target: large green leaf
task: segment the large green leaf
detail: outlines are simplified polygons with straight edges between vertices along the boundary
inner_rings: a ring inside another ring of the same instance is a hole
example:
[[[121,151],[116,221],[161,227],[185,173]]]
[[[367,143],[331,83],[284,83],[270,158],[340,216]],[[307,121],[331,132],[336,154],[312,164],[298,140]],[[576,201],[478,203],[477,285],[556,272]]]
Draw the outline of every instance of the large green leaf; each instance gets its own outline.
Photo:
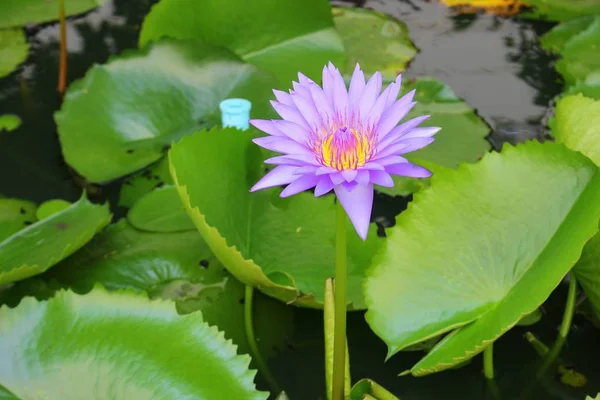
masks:
[[[22,29],[18,28],[14,29],[0,29],[0,78],[5,76],[12,72],[19,64],[26,60],[29,48],[26,38]],[[0,4],[0,15],[2,15],[1,10],[2,6]],[[1,16],[0,21],[3,20]]]
[[[567,84],[571,85],[584,80],[591,76],[600,75],[600,46],[597,45],[600,43],[600,18],[595,18],[586,28],[566,41],[562,47],[560,54],[562,58],[556,63],[556,69],[564,78]]]
[[[324,281],[334,275],[335,231],[335,207],[332,195],[317,199],[309,192],[283,199],[278,196],[280,189],[273,189],[252,193],[248,190],[260,177],[263,168],[260,148],[251,142],[253,131],[242,132],[234,129],[214,129],[209,132],[201,132],[183,139],[174,145],[169,153],[172,175],[187,211],[211,249],[228,270],[244,283],[256,286],[264,292],[279,299],[303,306],[322,307],[324,296]],[[381,241],[376,235],[373,224],[368,239],[364,243],[353,230],[348,229],[348,299],[354,308],[364,308],[361,291],[364,273]]]
[[[344,69],[347,74],[351,74],[358,62],[365,73],[370,74],[380,71],[385,79],[395,79],[398,74],[405,69],[406,65],[416,55],[417,51],[410,39],[408,30],[403,23],[377,11],[366,9],[342,7],[333,8],[334,23],[343,40],[347,53],[347,61]]]
[[[388,239],[374,260],[365,285],[365,296],[368,309],[366,317],[373,330],[388,344],[389,356],[412,344],[454,329],[410,370],[415,375],[423,375],[449,368],[477,354],[544,302],[577,260],[586,241],[597,231],[600,214],[600,174],[597,167],[585,157],[558,144],[528,142],[497,153],[489,153],[480,162],[437,174],[429,188],[418,193],[407,210],[398,217],[396,226],[388,230]]]
[[[255,372],[248,370],[249,356],[236,355],[236,347],[224,339],[223,334],[203,321],[201,313],[179,316],[171,302],[149,300],[145,296],[124,292],[109,293],[100,287],[83,296],[64,290],[48,301],[39,302],[32,298],[25,298],[16,309],[0,308],[0,336],[0,384],[20,399],[44,398],[48,399],[77,400],[88,398],[107,399],[216,399],[220,398],[247,400],[267,399],[267,393],[256,391],[253,381]]]
[[[560,24],[555,27],[540,38],[540,43],[544,49],[558,54],[563,50],[566,43],[574,37],[587,29],[594,21],[600,17],[591,15],[578,18],[576,18]]]
[[[15,233],[36,221],[36,205],[32,202],[24,200],[7,198],[0,198],[0,243]]]
[[[200,309],[206,322],[215,325],[245,353],[249,352],[244,326],[244,286],[227,272],[214,256],[197,231],[170,233],[150,233],[137,230],[122,219],[98,235],[85,247],[43,275],[44,280],[71,288],[79,293],[89,292],[97,282],[109,290],[130,289],[147,293],[152,298],[164,298],[176,301],[178,312],[183,315]],[[293,326],[292,315],[285,310],[286,306],[264,296],[257,296],[255,304],[255,322],[259,346],[263,354],[271,354],[275,345],[280,347]],[[269,318],[275,318],[278,322],[275,326],[269,323]],[[39,290],[33,290],[32,294],[38,294]]]
[[[582,153],[600,166],[600,119],[600,102],[578,95],[565,97],[559,101],[556,108],[554,130],[557,141],[563,143],[568,147]],[[579,282],[587,295],[596,314],[600,317],[600,234],[596,234],[585,246],[580,259],[573,270]]]
[[[287,0],[283,1],[263,0],[254,0],[250,7],[245,0],[203,0],[162,0],[151,9],[143,24],[140,39],[141,46],[166,36],[181,39],[200,39],[212,44],[226,47],[247,61],[269,71],[279,79],[280,89],[289,87],[299,71],[316,80],[320,75],[323,67],[329,60],[342,66],[344,59],[344,50],[342,41],[334,27],[329,3],[325,0]]]
[[[9,283],[42,273],[86,244],[99,231],[110,222],[111,216],[107,205],[101,206],[90,203],[84,195],[80,200],[69,207],[43,220],[37,222],[17,232],[0,243],[0,284]]]
[[[58,19],[58,0],[2,0],[0,3],[0,28],[22,26],[31,23],[39,23],[46,22]],[[103,4],[105,0],[64,0],[65,11],[67,16],[78,14],[88,11]]]
[[[212,48],[195,42],[177,42],[167,39],[142,50],[128,52],[104,65],[95,65],[84,78],[69,88],[61,110],[55,114],[61,144],[66,161],[91,182],[103,182],[128,174],[146,166],[162,157],[165,149],[171,142],[204,126],[209,126],[220,122],[218,103],[228,97],[245,97],[255,102],[254,115],[264,113],[268,105],[264,100],[269,95],[274,82],[270,77],[253,66],[243,62],[236,56],[225,49]]]
[[[580,16],[589,15],[600,13],[600,2],[597,0],[519,0],[523,3],[534,7],[534,11],[526,14],[524,14],[529,17],[557,21],[566,21]]]
[[[481,158],[491,147],[486,138],[490,131],[489,127],[464,101],[457,97],[449,86],[432,78],[421,78],[405,81],[402,91],[405,93],[416,88],[415,100],[417,104],[405,119],[413,118],[422,115],[432,115],[421,125],[441,127],[440,132],[435,135],[435,141],[430,145],[413,153],[407,154],[407,158],[414,162],[430,169],[435,173],[441,170],[458,167],[461,162],[474,162]],[[392,195],[406,195],[415,192],[428,185],[429,179],[416,179],[400,177],[394,177],[395,186],[391,188],[378,186],[377,190]]]
[[[153,232],[173,232],[191,230],[196,230],[194,225],[184,208],[175,186],[173,185],[168,185],[156,189],[151,192],[146,194],[138,200],[127,214],[128,221],[135,227],[141,230]]]
[[[556,107],[554,128],[553,132],[557,141],[563,143],[569,148],[584,154],[598,165],[600,166],[600,101],[585,97],[581,95],[563,97],[558,103]]]

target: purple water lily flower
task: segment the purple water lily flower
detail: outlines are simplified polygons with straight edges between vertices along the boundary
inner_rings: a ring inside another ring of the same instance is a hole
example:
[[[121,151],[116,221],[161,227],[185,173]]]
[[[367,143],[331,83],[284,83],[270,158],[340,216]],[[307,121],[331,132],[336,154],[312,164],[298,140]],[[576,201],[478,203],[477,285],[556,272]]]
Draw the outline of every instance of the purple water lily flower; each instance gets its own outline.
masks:
[[[397,100],[401,85],[401,75],[381,93],[382,75],[377,71],[366,84],[364,74],[357,63],[348,90],[339,70],[331,63],[323,69],[323,88],[302,74],[298,74],[300,82],[293,82],[293,89],[288,93],[274,89],[277,100],[271,102],[282,120],[250,120],[251,124],[271,136],[254,139],[255,143],[264,148],[284,154],[268,159],[265,163],[278,165],[263,177],[250,191],[254,191],[280,185],[288,185],[281,193],[281,197],[287,197],[314,187],[315,196],[321,196],[333,190],[361,238],[365,240],[367,236],[373,202],[374,184],[390,187],[394,185],[391,175],[421,178],[429,177],[431,173],[423,167],[410,163],[400,155],[419,149],[433,142],[432,136],[440,130],[435,127],[417,127],[430,116],[420,116],[398,125],[415,104],[414,90]]]

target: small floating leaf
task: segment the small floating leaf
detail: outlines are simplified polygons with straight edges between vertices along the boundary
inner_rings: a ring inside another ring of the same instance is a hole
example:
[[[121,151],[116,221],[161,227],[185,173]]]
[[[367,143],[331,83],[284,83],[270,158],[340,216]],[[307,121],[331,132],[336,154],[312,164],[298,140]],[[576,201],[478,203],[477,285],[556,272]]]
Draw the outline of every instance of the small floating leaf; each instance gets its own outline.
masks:
[[[5,76],[12,72],[16,67],[27,59],[29,47],[23,29],[0,29],[0,78]],[[0,132],[2,129],[3,121],[0,121]],[[0,17],[2,15],[1,6],[0,7]]]
[[[10,283],[42,273],[83,246],[98,232],[110,222],[111,216],[107,205],[100,206],[90,203],[84,195],[79,201],[60,211],[17,232],[0,243],[0,284]]]

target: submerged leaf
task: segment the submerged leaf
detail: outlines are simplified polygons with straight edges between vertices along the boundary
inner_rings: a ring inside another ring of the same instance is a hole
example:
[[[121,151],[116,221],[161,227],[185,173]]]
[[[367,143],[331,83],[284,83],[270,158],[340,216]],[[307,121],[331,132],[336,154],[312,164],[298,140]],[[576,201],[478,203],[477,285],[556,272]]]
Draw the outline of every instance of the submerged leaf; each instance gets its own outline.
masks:
[[[368,309],[366,318],[373,330],[387,343],[390,356],[412,344],[454,329],[410,370],[415,375],[423,375],[449,368],[477,354],[543,303],[580,256],[584,243],[597,232],[600,215],[600,174],[597,167],[586,158],[557,144],[529,142],[513,148],[505,148],[502,153],[489,153],[478,163],[434,175],[432,186],[416,195],[408,209],[398,217],[396,226],[388,230],[388,237],[369,270],[365,288],[365,296]],[[537,212],[530,212],[533,203]]]
[[[406,68],[407,63],[416,55],[417,50],[411,41],[407,28],[403,23],[377,11],[367,9],[343,7],[335,7],[333,11],[335,25],[343,40],[346,51],[348,55],[345,68],[341,71],[350,75],[358,62],[366,74],[370,75],[378,71],[382,74],[383,78],[393,79]]]
[[[334,197],[315,198],[312,194],[306,193],[283,199],[278,196],[280,189],[276,188],[250,194],[249,189],[260,178],[262,167],[262,154],[257,146],[251,142],[253,131],[241,132],[230,128],[194,134],[173,145],[169,157],[174,180],[187,211],[213,252],[231,273],[244,283],[254,285],[267,294],[297,305],[322,308],[324,297],[324,281],[334,275],[335,235],[335,212]],[[353,230],[348,229],[348,300],[354,308],[364,308],[361,291],[364,273],[381,241],[376,235],[373,223],[368,241],[363,242]]]
[[[119,206],[127,207],[131,208],[140,198],[154,190],[165,185],[172,185],[173,183],[169,170],[168,160],[165,156],[157,162],[151,165],[142,171],[137,173],[129,178],[125,179],[121,187],[119,199]]]
[[[35,398],[78,400],[86,398],[121,399],[191,398],[207,400],[221,398],[248,400],[267,399],[268,394],[256,390],[253,381],[255,372],[248,370],[249,356],[236,355],[236,347],[224,339],[223,334],[203,321],[201,313],[179,316],[171,302],[151,300],[143,296],[126,292],[109,293],[100,287],[83,296],[64,290],[48,301],[39,302],[32,298],[26,298],[14,309],[0,307],[0,335],[3,339],[0,343],[0,384],[18,398],[24,399]]]
[[[331,8],[327,1],[317,0],[287,0],[283,1],[261,0],[253,0],[251,8],[245,0],[203,0],[161,0],[152,9],[144,21],[140,35],[140,46],[164,37],[170,37],[180,39],[199,39],[211,44],[226,47],[244,60],[270,72],[278,78],[281,88],[287,88],[289,82],[297,78],[298,70],[316,80],[324,66],[328,61],[342,65],[345,55],[342,41],[334,27],[331,15]]]
[[[88,180],[94,182],[108,181],[138,170],[160,159],[170,143],[205,126],[211,126],[220,122],[218,103],[228,97],[245,97],[252,101],[256,100],[253,115],[259,116],[269,108],[264,101],[259,101],[270,95],[274,82],[269,75],[246,63],[225,49],[212,47],[195,42],[185,42],[168,40],[156,43],[143,50],[129,51],[105,64],[92,67],[83,79],[70,86],[61,109],[55,115],[63,153],[66,161]]]
[[[107,205],[100,206],[90,203],[84,195],[79,201],[45,219],[32,224],[17,232],[0,243],[0,284],[10,283],[42,273],[86,244],[98,232],[110,222],[111,216]]]

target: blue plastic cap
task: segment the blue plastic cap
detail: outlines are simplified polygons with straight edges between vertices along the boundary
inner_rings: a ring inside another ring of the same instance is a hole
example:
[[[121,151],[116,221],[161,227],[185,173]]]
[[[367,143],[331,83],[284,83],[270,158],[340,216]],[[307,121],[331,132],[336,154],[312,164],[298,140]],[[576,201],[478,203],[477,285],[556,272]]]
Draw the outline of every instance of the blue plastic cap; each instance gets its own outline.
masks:
[[[249,127],[250,112],[252,104],[249,100],[238,98],[230,98],[222,101],[219,105],[221,113],[223,127],[234,127],[238,129],[245,130]]]

